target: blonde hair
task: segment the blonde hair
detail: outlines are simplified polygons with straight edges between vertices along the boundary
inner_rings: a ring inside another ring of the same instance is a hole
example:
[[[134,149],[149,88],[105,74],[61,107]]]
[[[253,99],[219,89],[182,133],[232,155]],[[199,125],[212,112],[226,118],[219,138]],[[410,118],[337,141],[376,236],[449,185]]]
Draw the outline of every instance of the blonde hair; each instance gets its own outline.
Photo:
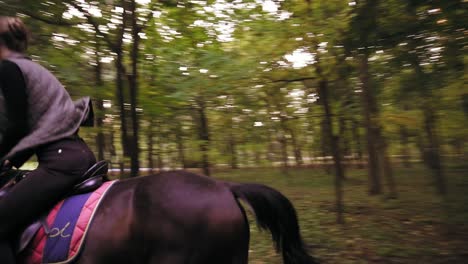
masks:
[[[4,45],[9,49],[18,52],[24,52],[27,50],[29,41],[29,32],[27,28],[20,18],[12,17],[0,16],[0,45]]]

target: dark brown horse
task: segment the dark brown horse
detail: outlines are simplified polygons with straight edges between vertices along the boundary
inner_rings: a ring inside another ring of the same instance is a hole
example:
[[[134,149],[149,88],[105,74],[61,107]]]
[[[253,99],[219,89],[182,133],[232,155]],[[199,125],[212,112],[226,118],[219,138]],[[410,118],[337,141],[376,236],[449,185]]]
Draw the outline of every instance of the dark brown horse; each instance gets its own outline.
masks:
[[[156,175],[123,180],[115,184],[108,192],[96,214],[88,234],[83,251],[78,260],[78,264],[120,264],[144,264],[148,263],[163,264],[243,264],[248,262],[249,235],[249,227],[244,210],[236,198],[241,199],[251,206],[255,214],[259,227],[271,231],[277,250],[282,253],[284,264],[304,264],[315,263],[314,259],[306,253],[299,232],[299,228],[295,210],[287,198],[274,189],[258,184],[237,184],[224,182],[186,172],[168,172]]]

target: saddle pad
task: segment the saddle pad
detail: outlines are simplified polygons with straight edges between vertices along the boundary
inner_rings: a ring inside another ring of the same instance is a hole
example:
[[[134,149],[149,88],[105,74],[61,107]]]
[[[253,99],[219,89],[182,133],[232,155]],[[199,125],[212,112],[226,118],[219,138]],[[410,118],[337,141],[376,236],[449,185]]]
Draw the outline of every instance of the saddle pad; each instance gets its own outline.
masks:
[[[20,258],[19,263],[28,264],[48,264],[69,263],[78,255],[81,249],[91,222],[98,207],[102,199],[110,188],[116,181],[110,181],[104,183],[96,190],[92,192],[73,196],[66,199],[57,204],[51,211],[47,217],[47,222],[50,228],[50,233],[47,235],[43,227],[41,227],[30,244]]]

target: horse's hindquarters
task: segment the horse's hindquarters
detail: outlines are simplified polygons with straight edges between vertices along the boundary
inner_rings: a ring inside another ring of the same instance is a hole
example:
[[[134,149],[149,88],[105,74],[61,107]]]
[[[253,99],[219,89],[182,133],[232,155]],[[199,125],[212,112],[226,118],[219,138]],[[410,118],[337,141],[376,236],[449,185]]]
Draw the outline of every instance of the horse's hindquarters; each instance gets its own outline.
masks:
[[[112,188],[102,202],[102,206],[98,210],[88,236],[85,248],[79,263],[93,264],[102,263],[142,263],[175,264],[179,263],[206,264],[212,263],[241,264],[247,263],[249,231],[245,217],[229,189],[223,184],[209,178],[183,172],[172,172],[154,176],[142,177],[120,182]]]
[[[129,246],[131,242],[132,227],[135,216],[134,204],[133,203],[135,192],[136,182],[132,181],[121,181],[114,184],[103,199],[100,206],[97,210],[94,218],[87,235],[83,251],[77,263],[81,264],[122,263],[139,263],[134,261],[132,250]]]

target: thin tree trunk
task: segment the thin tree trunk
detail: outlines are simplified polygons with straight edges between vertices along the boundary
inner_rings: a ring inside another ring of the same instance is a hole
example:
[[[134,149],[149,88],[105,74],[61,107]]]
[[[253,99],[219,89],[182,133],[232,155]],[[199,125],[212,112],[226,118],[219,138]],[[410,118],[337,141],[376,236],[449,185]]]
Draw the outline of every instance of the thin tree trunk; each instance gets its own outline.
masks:
[[[152,118],[150,118],[150,123],[148,129],[147,135],[148,151],[148,166],[150,170],[151,173],[153,173],[154,165],[153,153],[154,141],[154,135],[153,130],[154,122]]]
[[[426,104],[424,111],[424,124],[425,132],[427,139],[428,143],[428,147],[426,151],[426,159],[428,167],[432,170],[435,178],[436,187],[439,194],[444,195],[447,193],[446,187],[446,183],[441,160],[439,139],[435,129],[436,117],[434,111],[429,104]]]
[[[117,154],[115,146],[115,140],[114,135],[115,133],[113,129],[112,128],[109,136],[109,152],[111,156],[111,157],[115,157]]]
[[[420,92],[420,97],[423,101],[423,106],[424,130],[427,142],[427,150],[422,141],[420,142],[423,154],[423,158],[427,165],[432,171],[434,175],[436,188],[439,194],[446,195],[447,191],[446,182],[442,165],[440,144],[438,135],[436,131],[436,114],[431,102],[433,96],[431,93],[431,89],[428,82],[431,81],[427,76],[422,67],[420,62],[421,60],[416,52],[409,54],[409,58],[412,65]],[[415,38],[409,43],[408,47],[413,50],[422,44],[424,39]],[[416,15],[419,11],[413,4],[411,12]]]
[[[393,174],[393,171],[390,159],[388,155],[388,146],[384,137],[379,132],[379,148],[380,148],[379,152],[381,155],[380,157],[381,167],[383,171],[383,174],[387,182],[387,184],[389,191],[388,198],[392,199],[396,199],[397,197],[396,185]]]
[[[125,5],[123,0],[122,5],[124,9],[121,27],[119,28],[116,40],[115,48],[116,58],[115,64],[116,70],[116,92],[117,100],[119,107],[120,116],[121,122],[121,142],[124,156],[129,156],[130,153],[128,143],[128,132],[125,107],[124,86],[124,78],[125,71],[123,63],[123,56],[124,58],[123,49],[123,37],[125,30],[128,18],[127,14],[125,11]]]
[[[294,154],[297,167],[298,166],[302,166],[303,164],[302,151],[300,145],[297,141],[297,136],[293,129],[289,129],[289,133],[291,136],[291,140],[294,151]]]
[[[132,131],[131,159],[131,176],[133,177],[138,176],[140,164],[139,163],[139,124],[137,112],[138,81],[138,67],[139,45],[140,39],[138,34],[140,30],[137,21],[136,4],[135,0],[132,0],[130,3],[131,20],[132,28],[132,36],[133,40],[131,54],[131,65],[132,70],[130,78],[130,97],[131,109]]]
[[[431,96],[430,91],[426,84],[427,80],[424,72],[417,56],[411,56],[412,64],[415,70],[415,73],[418,78],[422,97],[424,101],[423,107],[424,129],[427,142],[427,150],[422,144],[423,150],[423,158],[427,165],[432,171],[435,179],[435,183],[438,193],[445,196],[447,192],[446,182],[443,170],[441,158],[439,138],[436,129],[436,114],[431,102]]]
[[[156,157],[158,172],[160,172],[162,171],[164,167],[163,152],[163,146],[161,136],[161,123],[159,122],[157,122],[157,124],[155,128],[156,129],[155,134],[156,132],[156,148],[157,146],[156,153]]]
[[[179,161],[183,168],[186,169],[187,167],[185,156],[185,150],[183,138],[183,132],[182,127],[179,122],[176,127],[176,140],[178,156]]]
[[[279,135],[278,141],[279,141],[281,149],[282,165],[283,170],[287,171],[289,166],[288,161],[287,141],[284,131],[281,131]]]
[[[105,159],[104,155],[105,143],[105,136],[103,132],[103,117],[102,117],[104,110],[103,104],[103,100],[99,98],[96,102],[97,115],[96,120],[96,126],[98,130],[96,137],[96,142],[98,153],[98,160],[100,161]]]
[[[307,137],[307,149],[308,161],[309,159],[308,164],[314,164],[315,155],[315,151],[313,146],[313,142],[314,138],[309,135]],[[310,131],[313,131],[313,126],[310,126]]]
[[[234,135],[234,134],[232,131],[232,126],[229,135],[229,149],[231,158],[230,163],[232,169],[236,169],[240,167],[238,165],[237,150],[236,141]]]
[[[242,146],[238,146],[237,150],[238,156],[238,164],[240,168],[245,167],[245,162],[244,164],[245,159],[245,155],[244,146],[240,145]]]
[[[103,131],[103,117],[104,113],[103,100],[98,96],[99,100],[96,100],[97,109],[96,114],[96,126],[98,131],[96,137],[96,144],[98,152],[98,160],[104,160],[105,138]],[[101,89],[103,85],[102,74],[102,64],[100,60],[101,59],[100,54],[100,43],[99,39],[96,34],[95,40],[96,44],[95,51],[95,84],[97,89]]]
[[[348,143],[346,137],[346,121],[344,117],[340,116],[338,121],[339,125],[339,134],[338,139],[339,153],[341,157],[342,164],[343,170],[343,175],[346,175],[346,161],[345,157],[348,152]],[[344,177],[343,180],[345,179]]]
[[[362,85],[362,99],[364,114],[364,122],[366,129],[368,159],[369,194],[372,195],[381,194],[382,190],[381,185],[378,157],[378,133],[379,128],[375,121],[377,114],[377,107],[375,97],[370,86],[368,58],[368,50],[360,57],[360,78]]]
[[[124,89],[123,76],[123,54],[121,49],[117,54],[116,64],[117,69],[116,84],[117,90],[116,95],[117,93],[117,99],[119,106],[120,115],[121,123],[121,140],[123,151],[124,156],[128,156],[130,153],[128,145],[128,130],[127,125],[124,94],[123,87]]]
[[[328,133],[327,128],[327,121],[325,116],[324,116],[321,121],[320,126],[321,124],[321,139],[322,161],[323,165],[325,169],[326,174],[331,175],[332,173],[331,167],[328,163],[328,161],[327,157],[328,157],[330,153],[329,149],[331,145],[330,138],[327,133]]]
[[[166,153],[166,150],[165,145],[163,141],[161,136],[159,136],[158,139],[158,157],[157,155],[158,161],[158,167],[159,171],[165,170],[164,169],[164,167],[167,166],[164,158]]]
[[[318,94],[325,113],[325,127],[327,136],[331,143],[331,148],[334,162],[335,172],[335,189],[336,201],[337,219],[337,223],[342,224],[344,223],[343,210],[343,200],[342,179],[344,179],[344,173],[341,161],[341,157],[339,149],[337,137],[333,135],[332,124],[332,114],[329,103],[328,94],[328,80],[320,80],[319,85]]]
[[[113,157],[114,160],[115,158],[119,167],[120,173],[120,177],[121,179],[124,172],[123,158],[121,161],[118,157],[116,159],[117,153],[115,145],[115,132],[112,127],[110,134],[110,150],[109,150],[111,157]]]
[[[355,120],[354,119],[352,123],[353,125],[353,136],[355,144],[355,153],[354,153],[356,156],[357,168],[360,169],[364,168],[363,163],[363,154],[362,147],[361,136],[359,135],[359,131],[358,122]]]
[[[254,149],[255,157],[255,167],[260,167],[262,157],[262,153],[260,148],[256,148]]]
[[[209,150],[210,140],[208,126],[208,122],[206,114],[206,108],[205,103],[201,100],[198,101],[198,106],[197,111],[198,109],[199,123],[199,138],[201,142],[200,146],[200,150],[202,153],[202,166],[203,172],[206,176],[210,176]]]
[[[283,169],[286,173],[287,171],[289,166],[288,147],[288,141],[286,135],[288,132],[291,136],[290,130],[288,127],[287,122],[284,116],[280,115],[280,123],[281,131],[279,135],[279,141],[281,144],[282,157],[283,165]],[[276,108],[281,110],[279,104],[276,104]]]
[[[267,149],[266,148],[267,154],[267,160],[271,163],[269,164],[274,164],[275,160],[275,154],[274,156],[275,150],[273,143],[274,143],[271,131],[268,131],[267,136],[268,136]]]
[[[406,126],[400,125],[400,134],[401,152],[402,159],[404,166],[404,167],[409,168],[411,167],[410,158],[411,158],[409,150],[409,145],[408,134]]]

